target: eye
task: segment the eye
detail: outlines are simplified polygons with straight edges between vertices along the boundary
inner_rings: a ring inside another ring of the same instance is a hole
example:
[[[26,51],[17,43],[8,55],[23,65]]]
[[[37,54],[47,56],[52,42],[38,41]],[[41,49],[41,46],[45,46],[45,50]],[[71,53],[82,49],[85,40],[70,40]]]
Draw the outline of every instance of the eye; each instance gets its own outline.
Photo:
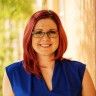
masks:
[[[42,31],[36,31],[35,34],[38,34],[36,35],[41,34],[42,34]]]
[[[56,34],[56,32],[51,30],[51,31],[48,32],[51,34]]]

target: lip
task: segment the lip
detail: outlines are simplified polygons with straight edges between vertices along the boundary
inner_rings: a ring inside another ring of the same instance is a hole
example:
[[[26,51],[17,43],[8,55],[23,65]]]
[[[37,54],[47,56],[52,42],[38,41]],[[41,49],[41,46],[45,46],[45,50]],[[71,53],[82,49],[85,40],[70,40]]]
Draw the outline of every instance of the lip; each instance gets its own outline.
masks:
[[[42,47],[47,48],[51,46],[53,44],[38,44]]]

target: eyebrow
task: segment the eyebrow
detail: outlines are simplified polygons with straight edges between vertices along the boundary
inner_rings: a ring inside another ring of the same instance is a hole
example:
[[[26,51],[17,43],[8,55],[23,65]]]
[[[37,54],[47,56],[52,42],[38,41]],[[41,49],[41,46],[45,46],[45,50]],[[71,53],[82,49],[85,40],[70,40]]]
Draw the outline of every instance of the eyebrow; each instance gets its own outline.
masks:
[[[41,30],[42,32],[42,29],[34,29],[37,30]]]
[[[40,30],[38,31],[43,31],[43,29],[35,29],[36,31]],[[52,30],[58,30],[56,29],[50,29],[47,31]]]

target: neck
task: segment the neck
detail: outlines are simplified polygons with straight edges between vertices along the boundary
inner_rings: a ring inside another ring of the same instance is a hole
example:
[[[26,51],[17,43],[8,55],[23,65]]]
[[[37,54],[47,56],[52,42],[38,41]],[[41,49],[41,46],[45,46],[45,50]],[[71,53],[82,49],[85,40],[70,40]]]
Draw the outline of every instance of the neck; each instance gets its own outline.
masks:
[[[38,55],[38,59],[40,67],[43,68],[54,68],[54,62],[55,64],[54,55],[49,55],[51,56],[47,55],[49,56],[41,55],[43,56],[39,55],[41,56]]]

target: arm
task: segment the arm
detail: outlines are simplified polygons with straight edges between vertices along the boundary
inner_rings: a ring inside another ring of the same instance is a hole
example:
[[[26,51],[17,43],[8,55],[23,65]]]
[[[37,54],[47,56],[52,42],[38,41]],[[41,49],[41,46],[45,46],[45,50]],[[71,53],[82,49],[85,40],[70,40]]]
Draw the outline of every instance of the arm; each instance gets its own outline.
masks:
[[[11,86],[10,82],[6,73],[6,71],[4,74],[2,87],[3,95],[4,96],[14,96]]]
[[[86,68],[84,75],[82,85],[82,96],[96,96],[96,91],[91,78],[88,71],[87,70]]]

